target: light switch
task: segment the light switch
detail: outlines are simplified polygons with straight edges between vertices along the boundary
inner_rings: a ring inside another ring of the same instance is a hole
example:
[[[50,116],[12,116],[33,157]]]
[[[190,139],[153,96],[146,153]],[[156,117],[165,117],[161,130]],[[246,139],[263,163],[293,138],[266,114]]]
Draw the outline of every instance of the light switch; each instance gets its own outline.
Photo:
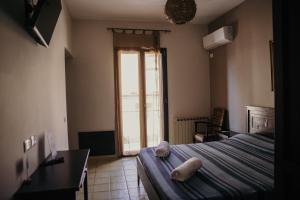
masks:
[[[26,152],[31,148],[32,144],[31,143],[31,139],[28,139],[24,140],[24,152]]]

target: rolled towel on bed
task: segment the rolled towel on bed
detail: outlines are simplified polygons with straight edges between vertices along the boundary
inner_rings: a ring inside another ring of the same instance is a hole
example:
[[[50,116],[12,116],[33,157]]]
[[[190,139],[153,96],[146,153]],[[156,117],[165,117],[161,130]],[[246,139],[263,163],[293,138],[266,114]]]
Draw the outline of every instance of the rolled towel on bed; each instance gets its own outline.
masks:
[[[171,173],[171,178],[178,181],[184,181],[190,178],[196,171],[202,167],[202,165],[203,165],[201,160],[195,157],[193,157],[187,160],[183,163],[174,169]]]
[[[155,149],[155,153],[157,157],[165,157],[169,155],[170,153],[170,147],[168,142],[166,141],[162,141]]]

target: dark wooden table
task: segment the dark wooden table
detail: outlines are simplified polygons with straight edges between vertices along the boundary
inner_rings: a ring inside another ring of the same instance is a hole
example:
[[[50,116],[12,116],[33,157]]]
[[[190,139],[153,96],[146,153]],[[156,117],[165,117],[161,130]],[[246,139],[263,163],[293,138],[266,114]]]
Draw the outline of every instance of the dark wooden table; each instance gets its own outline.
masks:
[[[53,200],[51,199],[71,200],[76,199],[76,191],[79,191],[80,187],[84,186],[84,199],[88,200],[87,175],[87,162],[89,154],[89,150],[72,150],[68,151],[58,151],[58,156],[64,156],[64,162],[48,166],[41,166],[35,171],[31,177],[31,183],[22,185],[15,195],[16,199],[31,199],[29,200],[37,199],[42,200],[40,199]]]

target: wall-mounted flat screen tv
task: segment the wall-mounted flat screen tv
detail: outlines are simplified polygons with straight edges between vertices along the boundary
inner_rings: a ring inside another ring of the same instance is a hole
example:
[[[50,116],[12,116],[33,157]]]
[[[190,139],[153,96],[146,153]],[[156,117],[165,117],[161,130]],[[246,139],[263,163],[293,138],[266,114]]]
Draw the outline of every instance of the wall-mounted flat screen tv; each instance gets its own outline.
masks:
[[[62,8],[61,4],[61,0],[38,0],[37,4],[36,5],[32,7],[31,14],[27,13],[27,29],[28,27],[30,33],[37,42],[47,47],[49,46],[52,36]]]

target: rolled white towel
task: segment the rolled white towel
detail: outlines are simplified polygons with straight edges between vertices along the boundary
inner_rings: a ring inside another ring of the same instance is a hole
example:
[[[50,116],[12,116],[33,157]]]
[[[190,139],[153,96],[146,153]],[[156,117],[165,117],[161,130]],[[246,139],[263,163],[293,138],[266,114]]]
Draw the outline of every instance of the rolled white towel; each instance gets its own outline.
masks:
[[[170,146],[168,142],[166,141],[162,141],[155,149],[155,153],[157,157],[165,157],[169,155],[170,153]]]
[[[171,178],[178,181],[184,181],[190,178],[196,171],[202,167],[202,165],[203,165],[201,160],[195,157],[193,157],[187,160],[183,163],[174,169],[171,173]]]

